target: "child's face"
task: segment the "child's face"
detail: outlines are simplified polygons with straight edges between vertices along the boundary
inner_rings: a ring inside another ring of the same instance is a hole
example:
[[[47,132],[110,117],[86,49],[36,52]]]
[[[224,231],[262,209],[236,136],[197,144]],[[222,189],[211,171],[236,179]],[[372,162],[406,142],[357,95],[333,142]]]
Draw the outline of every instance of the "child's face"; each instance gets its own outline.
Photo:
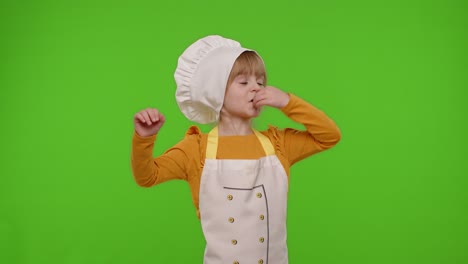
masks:
[[[256,94],[259,89],[263,88],[264,80],[263,76],[258,78],[254,75],[238,75],[227,88],[226,91],[222,112],[229,115],[233,117],[239,117],[245,119],[249,119],[255,117],[259,115],[261,109],[255,108],[252,101]]]

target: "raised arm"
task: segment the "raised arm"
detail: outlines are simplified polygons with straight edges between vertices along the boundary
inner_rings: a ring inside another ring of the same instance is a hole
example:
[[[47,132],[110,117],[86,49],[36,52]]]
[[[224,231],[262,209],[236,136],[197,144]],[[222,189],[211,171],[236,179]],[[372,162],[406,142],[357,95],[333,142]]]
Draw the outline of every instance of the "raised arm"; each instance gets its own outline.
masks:
[[[324,150],[332,147],[338,143],[341,137],[340,131],[332,119],[331,119],[323,112],[309,103],[290,93],[287,93],[275,87],[267,86],[256,93],[254,100],[255,107],[271,106],[279,109],[287,116],[295,122],[303,124],[306,130],[302,131],[293,129],[278,130],[278,139],[284,147],[284,155],[288,158],[290,165],[304,158]]]
[[[292,129],[287,129],[283,130],[284,135],[283,136],[284,144],[287,156],[291,165],[300,160],[314,154],[330,148],[336,145],[341,140],[341,133],[335,122],[322,111],[304,100],[290,93],[290,99],[288,104],[280,109],[284,114],[297,123],[303,124],[306,130],[304,131]]]
[[[165,122],[164,116],[156,109],[148,108],[137,113],[134,117],[134,121],[135,129],[132,140],[131,165],[134,178],[137,184],[143,187],[149,187],[173,179],[187,179],[187,167],[189,163],[189,158],[185,150],[186,140],[180,142],[176,145],[168,150],[163,154],[153,159],[153,152],[154,144],[157,138],[157,134]]]

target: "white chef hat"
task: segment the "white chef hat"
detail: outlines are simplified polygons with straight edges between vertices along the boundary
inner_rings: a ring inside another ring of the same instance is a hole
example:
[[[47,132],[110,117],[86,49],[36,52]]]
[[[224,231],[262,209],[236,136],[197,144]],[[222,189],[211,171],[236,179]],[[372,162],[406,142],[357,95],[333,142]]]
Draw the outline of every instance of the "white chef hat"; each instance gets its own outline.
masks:
[[[203,124],[212,123],[219,119],[219,114],[223,104],[226,86],[230,73],[235,61],[241,53],[248,50],[253,51],[242,47],[239,42],[216,35],[211,35],[198,40],[187,48],[179,58],[177,67],[174,76],[177,85],[176,96],[176,100],[182,112],[189,120]]]

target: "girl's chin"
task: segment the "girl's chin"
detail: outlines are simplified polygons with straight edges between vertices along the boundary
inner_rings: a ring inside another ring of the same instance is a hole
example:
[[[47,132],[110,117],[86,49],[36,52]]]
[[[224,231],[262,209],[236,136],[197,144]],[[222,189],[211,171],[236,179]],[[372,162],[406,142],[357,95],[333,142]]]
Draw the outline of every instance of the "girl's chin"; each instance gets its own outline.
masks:
[[[256,110],[252,111],[247,112],[249,113],[244,113],[238,116],[241,117],[244,119],[248,119],[255,118],[259,116],[260,112]]]

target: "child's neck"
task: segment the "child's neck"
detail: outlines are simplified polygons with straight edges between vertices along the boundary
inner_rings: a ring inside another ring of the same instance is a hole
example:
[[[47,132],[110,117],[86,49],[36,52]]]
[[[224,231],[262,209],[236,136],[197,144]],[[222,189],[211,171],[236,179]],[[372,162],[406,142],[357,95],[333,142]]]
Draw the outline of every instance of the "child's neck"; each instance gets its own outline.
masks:
[[[218,135],[221,136],[240,136],[249,135],[253,133],[250,120],[233,118],[228,117],[224,117],[219,121],[218,126]]]

